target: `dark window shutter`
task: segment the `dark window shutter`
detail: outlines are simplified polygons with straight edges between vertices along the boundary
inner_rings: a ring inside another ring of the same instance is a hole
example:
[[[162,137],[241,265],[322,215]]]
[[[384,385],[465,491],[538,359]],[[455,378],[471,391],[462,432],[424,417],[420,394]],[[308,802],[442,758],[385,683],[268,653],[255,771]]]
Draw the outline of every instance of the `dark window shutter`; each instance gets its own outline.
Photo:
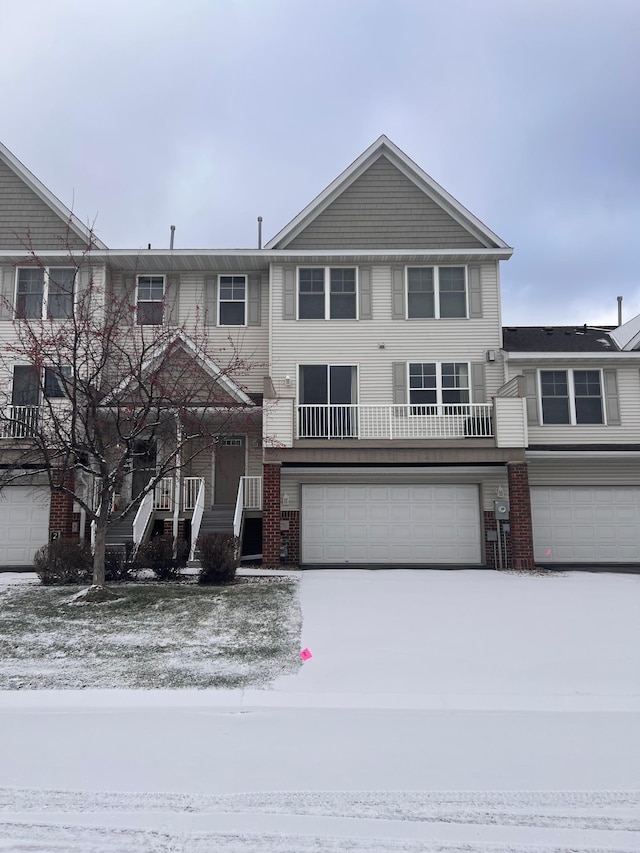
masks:
[[[283,278],[283,320],[296,320],[296,272],[295,268],[285,268]]]
[[[402,320],[406,318],[405,299],[405,279],[404,268],[392,268],[392,319],[397,320]]]
[[[482,362],[471,363],[472,403],[486,403],[485,371],[485,364]]]
[[[261,324],[261,280],[260,276],[250,276],[248,283],[247,325],[258,326]]]
[[[621,423],[617,377],[617,371],[614,369],[606,369],[603,371],[605,402],[607,422],[608,425],[620,425]]]
[[[392,369],[393,393],[393,402],[397,405],[403,405],[408,402],[407,389],[407,366],[405,362],[392,362]]]
[[[217,326],[217,276],[207,276],[204,280],[204,294],[205,326]]]
[[[176,275],[167,276],[166,282],[165,297],[165,324],[170,325],[179,325],[179,289],[180,277]]]
[[[371,272],[371,268],[360,268],[359,273],[359,320],[372,320],[372,299]]]
[[[482,318],[482,299],[481,276],[481,267],[477,265],[468,266],[468,282],[469,318]]]
[[[525,386],[527,413],[528,425],[539,425],[538,408],[538,400],[536,376],[536,370],[523,370],[523,374],[525,382]]]
[[[136,281],[134,276],[128,275],[123,275],[121,286],[121,298],[122,302],[121,309],[121,313],[123,320],[123,325],[132,325],[135,323],[136,309]]]
[[[13,317],[13,308],[15,277],[12,270],[0,268],[0,320],[11,320]]]

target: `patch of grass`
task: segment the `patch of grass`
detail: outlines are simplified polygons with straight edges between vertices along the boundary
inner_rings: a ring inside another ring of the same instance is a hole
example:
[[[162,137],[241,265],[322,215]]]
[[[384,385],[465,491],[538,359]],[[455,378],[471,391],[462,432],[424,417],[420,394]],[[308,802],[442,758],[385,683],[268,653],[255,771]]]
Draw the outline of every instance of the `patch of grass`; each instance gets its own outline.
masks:
[[[263,685],[279,675],[295,670],[299,666],[298,653],[301,620],[295,578],[268,578],[264,582],[238,583],[223,587],[206,587],[183,584],[130,584],[117,586],[123,597],[107,604],[78,605],[69,603],[79,587],[45,587],[25,584],[5,588],[0,598],[0,689],[32,688],[53,689],[106,688],[232,688]]]

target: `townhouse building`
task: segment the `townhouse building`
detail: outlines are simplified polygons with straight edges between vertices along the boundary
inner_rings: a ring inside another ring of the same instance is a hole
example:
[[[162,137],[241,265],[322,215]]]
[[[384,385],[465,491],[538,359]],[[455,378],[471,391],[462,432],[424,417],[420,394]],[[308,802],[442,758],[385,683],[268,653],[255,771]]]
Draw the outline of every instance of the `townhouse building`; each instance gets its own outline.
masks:
[[[122,520],[114,506],[112,540],[138,542],[160,529],[193,539],[208,525],[261,525],[262,563],[310,566],[459,566],[532,568],[540,565],[640,563],[640,325],[637,318],[615,328],[501,328],[500,267],[513,250],[383,135],[262,248],[241,250],[191,249],[112,250],[99,241],[8,151],[0,147],[0,338],[10,341],[26,312],[55,323],[56,315],[73,312],[74,299],[65,301],[60,283],[75,275],[73,293],[97,281],[104,299],[129,298],[133,327],[173,327],[204,386],[218,387],[235,414],[221,423],[219,406],[211,406],[210,431],[215,440],[190,449],[187,462],[159,483],[151,500]],[[3,488],[0,518],[0,565],[29,565],[34,550],[55,534],[90,536],[81,509],[65,496],[50,492],[34,472],[28,484]],[[29,418],[37,416],[43,392],[30,385],[29,363],[14,363],[1,378],[3,416],[0,428],[0,465],[9,465],[17,444],[28,441]],[[127,505],[156,466],[160,449],[151,443],[140,450],[122,487],[121,504]],[[192,342],[204,333],[211,348],[207,356]],[[223,370],[228,358],[239,353],[235,373]]]

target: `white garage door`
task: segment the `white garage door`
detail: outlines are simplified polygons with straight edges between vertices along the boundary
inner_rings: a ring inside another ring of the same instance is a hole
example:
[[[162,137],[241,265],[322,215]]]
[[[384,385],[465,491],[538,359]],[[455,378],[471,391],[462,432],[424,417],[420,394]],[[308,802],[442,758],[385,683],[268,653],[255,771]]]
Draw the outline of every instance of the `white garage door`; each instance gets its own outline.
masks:
[[[35,551],[48,541],[50,498],[49,488],[43,487],[33,487],[11,486],[4,489],[0,494],[0,566],[31,566]]]
[[[630,487],[532,487],[531,491],[534,550],[535,559],[543,564],[552,562],[565,563],[620,563],[640,561],[640,488]]]
[[[480,564],[481,555],[479,491],[476,485],[302,485],[302,524],[301,535],[302,563],[310,564]]]

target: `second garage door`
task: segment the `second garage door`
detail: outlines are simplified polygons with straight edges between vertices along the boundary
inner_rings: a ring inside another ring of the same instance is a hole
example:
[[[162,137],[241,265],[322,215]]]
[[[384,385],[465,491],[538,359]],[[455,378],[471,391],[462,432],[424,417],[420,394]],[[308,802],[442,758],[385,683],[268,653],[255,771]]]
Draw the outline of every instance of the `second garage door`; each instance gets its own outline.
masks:
[[[640,488],[632,487],[531,487],[532,516],[535,560],[541,563],[640,563]]]
[[[34,553],[38,548],[47,543],[48,539],[50,501],[49,488],[41,487],[8,486],[0,493],[0,566],[28,566],[32,564]]]
[[[303,564],[455,564],[477,565],[481,563],[481,546],[479,490],[476,485],[310,485],[302,485],[302,515],[301,544]]]

